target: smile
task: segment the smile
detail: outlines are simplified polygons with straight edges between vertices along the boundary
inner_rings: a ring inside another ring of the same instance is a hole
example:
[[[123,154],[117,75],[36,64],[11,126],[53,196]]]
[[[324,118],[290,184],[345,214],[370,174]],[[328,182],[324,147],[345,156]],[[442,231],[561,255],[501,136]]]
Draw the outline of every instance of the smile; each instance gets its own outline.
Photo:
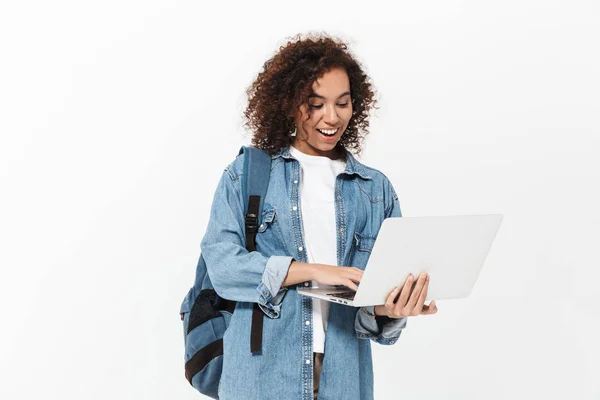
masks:
[[[333,129],[321,129],[317,128],[318,131],[322,134],[326,136],[332,136],[336,134],[339,128]]]

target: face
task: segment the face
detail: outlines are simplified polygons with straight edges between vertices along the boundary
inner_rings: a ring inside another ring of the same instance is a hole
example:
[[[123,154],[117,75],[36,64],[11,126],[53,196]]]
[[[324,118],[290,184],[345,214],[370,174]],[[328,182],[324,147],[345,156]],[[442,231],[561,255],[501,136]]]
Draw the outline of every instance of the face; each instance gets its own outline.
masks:
[[[311,155],[324,156],[336,159],[335,148],[342,135],[347,127],[352,115],[352,106],[350,92],[350,84],[348,76],[345,70],[340,68],[335,68],[326,73],[312,85],[313,94],[308,100],[312,113],[309,119],[306,103],[301,106],[295,117],[297,132],[293,146],[304,153]]]

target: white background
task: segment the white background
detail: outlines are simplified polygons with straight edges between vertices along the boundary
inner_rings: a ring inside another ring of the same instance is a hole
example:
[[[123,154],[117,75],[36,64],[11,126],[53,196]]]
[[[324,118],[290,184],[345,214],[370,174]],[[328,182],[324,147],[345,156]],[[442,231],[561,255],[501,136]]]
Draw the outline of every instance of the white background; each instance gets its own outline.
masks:
[[[376,399],[600,399],[599,223],[600,133],[600,4],[596,1],[537,0],[484,1],[432,0],[384,4],[373,2],[225,2],[221,5],[201,1],[3,2],[0,8],[0,268],[0,399],[198,399],[183,376],[183,334],[178,314],[180,302],[191,285],[212,196],[221,172],[250,138],[241,125],[246,90],[268,57],[293,34],[323,30],[347,40],[374,83],[381,108],[374,114],[362,161],[383,171],[396,187],[404,216],[500,213],[506,215],[471,297],[463,300],[440,301],[437,316],[412,318],[397,345],[386,347],[373,344]]]

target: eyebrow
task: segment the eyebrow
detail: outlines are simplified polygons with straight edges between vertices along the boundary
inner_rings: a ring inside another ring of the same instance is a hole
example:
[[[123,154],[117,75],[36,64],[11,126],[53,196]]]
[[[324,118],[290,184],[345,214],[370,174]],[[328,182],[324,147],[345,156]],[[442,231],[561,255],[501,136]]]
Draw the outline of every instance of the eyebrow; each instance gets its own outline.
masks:
[[[325,97],[315,93],[314,93],[309,96],[309,99],[315,97],[323,99],[325,99]],[[350,95],[351,93],[348,91],[346,91],[338,96],[338,99],[346,95]]]

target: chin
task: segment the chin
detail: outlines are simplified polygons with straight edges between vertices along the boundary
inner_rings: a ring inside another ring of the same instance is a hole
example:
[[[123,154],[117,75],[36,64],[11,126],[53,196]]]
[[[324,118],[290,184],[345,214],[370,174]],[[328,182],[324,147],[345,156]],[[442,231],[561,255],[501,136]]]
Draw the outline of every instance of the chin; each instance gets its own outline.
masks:
[[[328,152],[334,150],[336,147],[337,143],[335,143],[330,145],[326,144],[319,144],[313,147],[323,152]]]
[[[336,147],[337,143],[333,143],[331,144],[319,144],[318,148],[325,151],[334,149]]]

